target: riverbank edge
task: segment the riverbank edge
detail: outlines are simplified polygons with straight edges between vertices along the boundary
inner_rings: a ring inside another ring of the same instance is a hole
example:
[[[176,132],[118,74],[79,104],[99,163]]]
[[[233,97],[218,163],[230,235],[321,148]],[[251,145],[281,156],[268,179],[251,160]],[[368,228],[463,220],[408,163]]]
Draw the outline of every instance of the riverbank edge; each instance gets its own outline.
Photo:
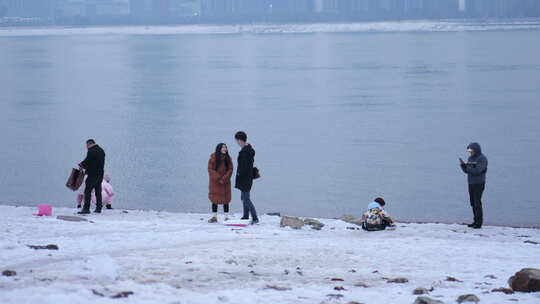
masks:
[[[119,208],[115,208],[115,210],[135,211],[142,212],[161,212],[173,214],[182,214],[202,216],[205,215],[210,216],[212,213],[184,212],[178,212],[165,210],[149,209],[141,209]],[[449,221],[418,221],[405,219],[395,221],[398,224],[429,224],[452,225],[468,225],[465,222],[461,223]],[[524,229],[529,229],[540,230],[540,223],[536,226],[532,225],[530,226],[526,225],[522,226],[511,225],[493,224],[487,224],[483,227],[499,227],[503,228]],[[341,220],[345,215],[340,216],[342,217],[314,217],[298,215],[292,215],[279,212],[268,212],[261,215],[276,216],[271,213],[278,213],[282,216],[292,216],[302,218],[310,218],[328,220]],[[0,202],[0,206],[20,208],[31,208],[36,206],[39,204],[31,205],[11,203],[6,203]],[[64,207],[56,207],[63,209],[74,209],[76,208]],[[107,212],[107,209],[102,212]],[[54,215],[54,209],[53,211],[53,217]]]

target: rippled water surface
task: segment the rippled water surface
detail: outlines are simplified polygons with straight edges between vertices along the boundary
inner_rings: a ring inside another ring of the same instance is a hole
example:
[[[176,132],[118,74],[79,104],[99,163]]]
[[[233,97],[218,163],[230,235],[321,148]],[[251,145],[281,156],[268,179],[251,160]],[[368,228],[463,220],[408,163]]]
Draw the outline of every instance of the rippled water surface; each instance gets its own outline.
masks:
[[[227,142],[235,159],[238,149],[232,140],[235,130],[246,130],[257,153],[256,162],[264,177],[256,182],[252,196],[260,212],[278,211],[286,214],[331,217],[347,213],[359,215],[375,196],[384,196],[389,203],[388,209],[400,219],[428,221],[470,221],[466,179],[457,166],[457,157],[465,157],[465,148],[470,141],[480,141],[490,162],[485,202],[486,221],[492,224],[540,226],[538,183],[540,179],[540,30],[533,28],[513,31],[495,28],[483,31],[359,31],[343,33],[316,31],[291,34],[244,31],[234,34],[189,35],[176,33],[149,34],[107,30],[86,35],[77,32],[68,34],[0,35],[0,128],[2,132],[0,202],[28,204],[47,202],[60,206],[74,206],[74,194],[64,186],[69,170],[85,156],[84,139],[94,137],[107,152],[107,167],[117,194],[115,206],[125,208],[142,208],[192,212],[209,212],[206,169],[208,157],[218,142]],[[238,195],[235,191],[232,206],[234,211],[242,210]]]

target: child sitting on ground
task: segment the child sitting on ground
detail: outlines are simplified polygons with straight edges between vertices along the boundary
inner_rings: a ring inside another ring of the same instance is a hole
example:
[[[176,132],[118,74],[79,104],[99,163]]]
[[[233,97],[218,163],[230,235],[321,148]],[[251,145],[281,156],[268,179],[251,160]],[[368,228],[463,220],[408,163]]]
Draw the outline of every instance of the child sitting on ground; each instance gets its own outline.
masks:
[[[388,215],[384,209],[385,203],[384,199],[380,198],[376,198],[373,202],[368,205],[368,209],[363,215],[362,228],[367,231],[377,231],[384,230],[388,227],[395,227],[393,219]]]

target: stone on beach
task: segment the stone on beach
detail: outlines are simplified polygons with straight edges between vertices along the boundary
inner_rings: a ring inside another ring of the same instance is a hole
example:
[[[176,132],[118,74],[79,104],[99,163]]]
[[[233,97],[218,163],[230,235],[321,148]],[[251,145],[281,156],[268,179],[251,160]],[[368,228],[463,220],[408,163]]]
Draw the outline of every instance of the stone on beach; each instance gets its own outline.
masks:
[[[270,289],[278,291],[288,291],[293,289],[291,288],[286,286],[270,285],[266,285],[264,289]]]
[[[125,298],[129,297],[129,296],[134,294],[134,292],[130,291],[122,291],[124,292],[120,292],[110,297],[110,298],[115,299]]]
[[[439,300],[434,299],[424,296],[421,296],[417,297],[413,304],[442,304],[443,302]]]
[[[17,272],[16,274],[16,271],[10,270],[4,270],[2,273],[3,276],[7,276],[8,277],[12,276],[16,276]]]
[[[50,245],[26,245],[30,248],[36,250],[59,250],[59,247],[57,245],[53,244],[48,244]]]
[[[56,217],[58,218],[56,219],[60,220],[74,222],[85,222],[89,220],[87,219],[82,217],[74,216],[66,216],[60,215]]]
[[[369,288],[369,285],[365,284],[367,283],[362,282],[358,282],[353,285],[356,287]]]
[[[290,227],[294,229],[301,229],[304,225],[304,221],[296,217],[284,216],[281,217],[280,227]]]
[[[502,287],[500,288],[496,288],[491,290],[491,292],[501,292],[507,294],[512,294],[515,292],[511,289]]]
[[[343,221],[360,226],[362,225],[362,219],[360,218],[358,218],[352,215],[343,215],[340,219]]]
[[[408,279],[407,278],[399,277],[397,278],[395,278],[387,280],[387,283],[392,283],[403,284],[408,282]]]
[[[303,220],[303,221],[305,225],[311,226],[312,229],[317,230],[321,230],[325,225],[321,222],[317,220],[309,218],[307,218]]]
[[[451,282],[462,282],[462,281],[454,277],[448,276],[446,279],[446,281]]]
[[[540,292],[540,269],[532,268],[524,268],[518,272],[513,276],[509,278],[508,283],[510,287],[513,291],[528,292]]]
[[[476,303],[480,302],[480,300],[476,295],[472,294],[465,294],[467,295],[462,295],[457,298],[457,303]]]
[[[428,289],[424,288],[418,288],[414,289],[412,293],[414,294],[412,295],[420,295],[427,294],[429,293]]]

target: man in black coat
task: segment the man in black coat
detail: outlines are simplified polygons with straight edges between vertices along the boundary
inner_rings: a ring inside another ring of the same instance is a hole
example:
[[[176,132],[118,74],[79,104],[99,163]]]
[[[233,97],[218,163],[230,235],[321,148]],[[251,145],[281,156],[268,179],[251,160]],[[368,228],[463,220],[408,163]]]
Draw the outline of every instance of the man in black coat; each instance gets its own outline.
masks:
[[[242,219],[245,220],[249,219],[249,215],[251,212],[252,224],[257,224],[259,221],[256,210],[253,203],[250,198],[250,193],[253,183],[254,176],[253,175],[255,151],[250,144],[247,143],[247,136],[245,132],[240,131],[235,134],[235,139],[241,148],[238,157],[238,162],[235,187],[241,191],[241,199],[243,203],[243,215]]]
[[[467,150],[470,155],[467,162],[465,162],[460,158],[460,166],[464,173],[466,173],[468,177],[469,191],[470,202],[473,212],[474,218],[474,222],[468,226],[472,228],[479,229],[483,226],[483,217],[482,196],[485,188],[487,168],[488,168],[488,159],[482,152],[481,146],[477,143],[471,143],[467,148]]]
[[[88,151],[86,158],[78,166],[84,169],[87,175],[84,193],[84,205],[82,210],[78,214],[89,214],[90,210],[91,194],[94,189],[96,200],[96,206],[95,213],[101,213],[102,207],[102,187],[101,187],[104,175],[105,153],[103,149],[97,145],[93,139],[89,139],[86,143]]]

